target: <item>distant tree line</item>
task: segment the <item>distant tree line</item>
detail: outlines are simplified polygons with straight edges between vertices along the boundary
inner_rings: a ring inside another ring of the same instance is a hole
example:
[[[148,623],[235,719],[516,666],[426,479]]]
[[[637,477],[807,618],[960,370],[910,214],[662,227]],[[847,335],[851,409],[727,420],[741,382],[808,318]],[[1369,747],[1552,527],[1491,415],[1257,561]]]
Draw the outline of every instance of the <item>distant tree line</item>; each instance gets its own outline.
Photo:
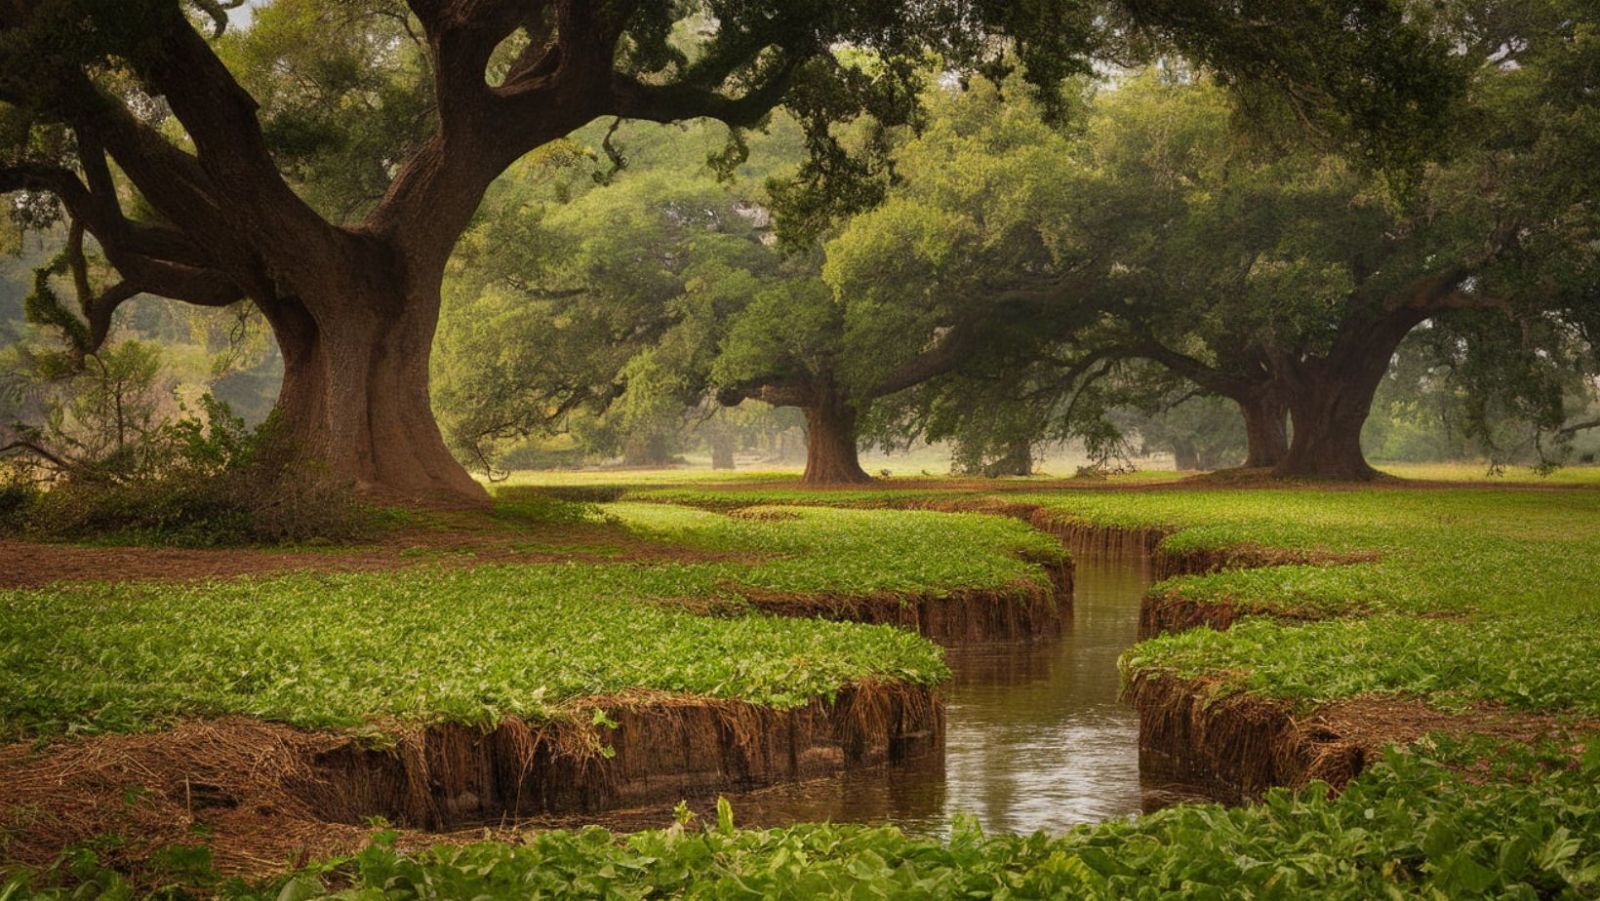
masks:
[[[66,411],[136,336],[170,348],[183,342],[133,315],[161,298],[236,312],[272,341],[238,369],[283,376],[275,403],[286,449],[374,497],[451,506],[485,501],[464,466],[493,471],[508,451],[557,434],[590,451],[648,464],[673,456],[693,432],[721,465],[780,430],[769,407],[803,418],[808,483],[863,482],[860,446],[948,440],[964,472],[1026,473],[1039,445],[1072,440],[1105,462],[1155,441],[1194,466],[1237,462],[1287,477],[1370,478],[1361,436],[1375,404],[1427,397],[1462,438],[1492,453],[1558,461],[1594,419],[1596,301],[1597,16],[1582,0],[1261,0],[1223,6],[1176,0],[904,3],[510,0],[275,0],[238,31],[212,2],[43,0],[0,9],[0,189],[10,197],[11,228],[47,236],[53,253],[29,264],[15,367]]]

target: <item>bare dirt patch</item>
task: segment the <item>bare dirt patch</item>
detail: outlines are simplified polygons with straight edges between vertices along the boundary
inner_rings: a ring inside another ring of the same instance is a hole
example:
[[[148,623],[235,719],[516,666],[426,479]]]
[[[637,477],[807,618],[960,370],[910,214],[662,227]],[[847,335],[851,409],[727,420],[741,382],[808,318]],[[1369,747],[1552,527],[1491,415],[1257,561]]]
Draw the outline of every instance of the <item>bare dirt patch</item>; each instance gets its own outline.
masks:
[[[107,851],[107,862],[136,870],[157,850],[175,845],[206,844],[222,873],[260,875],[361,848],[372,831],[367,818],[382,817],[400,827],[403,847],[484,836],[484,828],[514,829],[520,819],[672,801],[697,793],[748,789],[938,752],[944,741],[944,708],[933,688],[892,683],[847,686],[835,699],[782,710],[740,702],[666,696],[597,698],[573,705],[573,717],[536,725],[509,718],[490,730],[452,724],[402,730],[377,746],[351,734],[305,730],[243,717],[182,722],[165,731],[62,739],[42,745],[24,742],[0,747],[0,848],[8,861],[46,866],[66,847],[107,836],[120,837]],[[608,724],[590,725],[596,707],[608,712]]]
[[[422,565],[461,567],[503,563],[609,562],[708,562],[757,560],[757,555],[681,547],[647,540],[620,527],[597,523],[528,526],[496,520],[484,514],[452,514],[435,523],[396,530],[373,542],[345,547],[293,549],[234,548],[200,549],[135,546],[97,546],[0,539],[0,588],[35,587],[62,581],[210,580],[294,571],[347,572],[390,570]]]
[[[1428,735],[1485,736],[1531,744],[1548,738],[1570,742],[1574,736],[1600,730],[1600,720],[1584,720],[1511,710],[1502,705],[1482,703],[1460,712],[1436,710],[1417,697],[1366,695],[1336,700],[1304,709],[1287,700],[1239,692],[1217,697],[1215,679],[1186,679],[1164,674],[1137,674],[1125,693],[1139,712],[1141,768],[1156,774],[1180,774],[1187,781],[1209,780],[1220,800],[1246,801],[1275,786],[1298,787],[1319,779],[1338,791],[1390,746],[1407,746]]]
[[[1064,620],[1071,612],[1071,565],[1049,567],[1052,585],[1048,588],[1028,581],[999,589],[959,589],[937,594],[907,596],[885,593],[863,597],[820,594],[796,595],[737,589],[753,607],[773,615],[890,625],[916,632],[941,645],[1004,641],[1031,641],[1060,635]]]

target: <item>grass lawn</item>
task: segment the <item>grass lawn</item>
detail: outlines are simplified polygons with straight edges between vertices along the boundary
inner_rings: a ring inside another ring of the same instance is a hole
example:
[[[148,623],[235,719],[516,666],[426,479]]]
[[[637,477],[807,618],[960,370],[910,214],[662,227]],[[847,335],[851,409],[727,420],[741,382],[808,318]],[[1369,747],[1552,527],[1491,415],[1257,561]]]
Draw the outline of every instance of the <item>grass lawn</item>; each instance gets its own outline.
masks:
[[[1600,486],[1600,465],[1585,464],[1562,467],[1544,475],[1530,467],[1508,465],[1501,472],[1490,474],[1486,463],[1453,462],[1427,464],[1393,463],[1379,464],[1378,468],[1387,473],[1406,479],[1441,481],[1458,481],[1488,484],[1515,484],[1577,486]]]
[[[1487,700],[1522,709],[1600,716],[1600,493],[1585,489],[1592,469],[1572,469],[1576,486],[1409,489],[1391,486],[1364,490],[1182,488],[1178,490],[1009,490],[1000,495],[1006,502],[1037,505],[1066,518],[1127,529],[1154,527],[1170,532],[1162,547],[1173,553],[1248,546],[1377,558],[1350,564],[1275,566],[1184,578],[1154,589],[1177,599],[1230,604],[1245,613],[1288,613],[1321,621],[1288,625],[1268,618],[1248,619],[1225,632],[1197,630],[1144,643],[1126,657],[1127,670],[1159,670],[1214,679],[1220,692],[1247,689],[1267,695],[1316,701],[1374,692],[1404,692],[1445,708]],[[627,497],[711,506],[759,503],[912,504],[933,499],[977,499],[984,493],[963,481],[950,490],[901,484],[812,493],[783,487],[725,490],[710,486],[634,486]]]

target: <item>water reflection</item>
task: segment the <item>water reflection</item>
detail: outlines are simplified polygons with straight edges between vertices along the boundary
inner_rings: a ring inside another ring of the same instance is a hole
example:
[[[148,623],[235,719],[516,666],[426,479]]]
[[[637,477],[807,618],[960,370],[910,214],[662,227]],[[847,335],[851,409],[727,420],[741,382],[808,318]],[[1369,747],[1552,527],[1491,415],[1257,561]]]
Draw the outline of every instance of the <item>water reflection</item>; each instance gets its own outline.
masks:
[[[1137,716],[1118,700],[1120,680],[1115,660],[1137,637],[1139,600],[1150,581],[1144,556],[1117,557],[1078,553],[1073,616],[1060,641],[980,645],[953,649],[947,655],[954,677],[947,689],[948,723],[946,754],[901,765],[729,796],[741,825],[779,825],[799,821],[892,822],[913,833],[943,834],[955,814],[972,814],[989,832],[1061,832],[1075,825],[1122,817],[1196,795],[1182,787],[1142,781],[1138,761]],[[605,823],[617,829],[662,825],[668,822],[664,808],[606,816]],[[690,806],[705,815],[711,802],[691,800]]]

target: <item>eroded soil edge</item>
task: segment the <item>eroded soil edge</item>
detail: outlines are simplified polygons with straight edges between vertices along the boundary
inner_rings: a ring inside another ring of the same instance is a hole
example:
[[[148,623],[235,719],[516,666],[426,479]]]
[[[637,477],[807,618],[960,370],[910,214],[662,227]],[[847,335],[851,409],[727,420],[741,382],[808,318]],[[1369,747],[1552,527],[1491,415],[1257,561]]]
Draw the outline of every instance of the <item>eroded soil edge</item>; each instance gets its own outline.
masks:
[[[351,852],[365,843],[374,816],[435,841],[439,832],[547,814],[594,812],[712,792],[740,790],[888,763],[943,750],[945,723],[942,703],[934,687],[871,682],[845,688],[836,697],[785,710],[734,701],[670,697],[580,705],[570,718],[537,726],[509,718],[489,731],[452,723],[403,731],[380,746],[352,735],[300,729],[243,717],[186,722],[160,732],[65,739],[42,747],[22,742],[0,748],[0,795],[7,860],[45,866],[71,845],[117,835],[111,855],[137,864],[159,848],[204,839],[224,872],[268,872],[298,860]],[[605,710],[606,725],[591,725],[595,708]]]
[[[1512,711],[1498,705],[1480,704],[1461,712],[1440,712],[1417,698],[1367,694],[1309,706],[1246,692],[1219,693],[1215,679],[1182,677],[1159,671],[1143,671],[1132,674],[1123,695],[1139,714],[1140,767],[1144,774],[1206,787],[1216,801],[1246,803],[1275,786],[1301,787],[1317,779],[1338,792],[1392,745],[1407,745],[1431,734],[1490,736],[1530,743],[1545,739],[1567,740],[1576,733],[1600,729],[1600,721],[1571,722],[1555,716]],[[1170,529],[1122,529],[1077,521],[1040,509],[1029,515],[1036,526],[1061,536],[1076,553],[1143,554],[1156,581],[1229,569],[1289,565],[1338,565],[1375,560],[1375,555],[1280,549],[1252,545],[1174,553],[1161,546]],[[1141,601],[1140,639],[1195,628],[1228,629],[1240,616],[1264,611],[1242,609],[1228,602],[1195,602],[1176,591],[1149,591]],[[1263,612],[1281,620],[1310,619],[1292,610]]]

